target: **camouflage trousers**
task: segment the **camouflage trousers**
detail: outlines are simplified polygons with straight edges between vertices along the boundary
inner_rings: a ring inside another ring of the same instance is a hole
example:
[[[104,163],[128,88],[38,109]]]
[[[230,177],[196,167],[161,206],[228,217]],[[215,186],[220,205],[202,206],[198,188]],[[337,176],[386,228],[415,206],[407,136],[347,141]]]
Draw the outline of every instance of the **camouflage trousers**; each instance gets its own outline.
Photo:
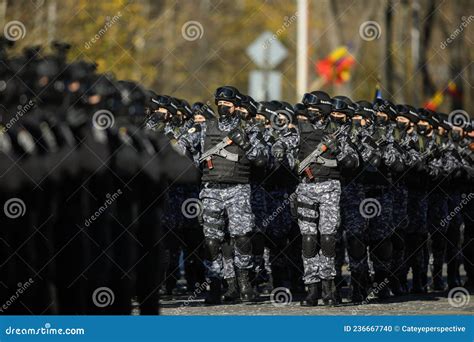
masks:
[[[255,223],[254,232],[258,232],[265,233],[266,229],[265,221],[264,221],[268,212],[267,205],[267,199],[266,192],[263,187],[258,184],[251,184],[251,195],[250,202],[251,206],[255,219]]]
[[[292,221],[290,209],[290,202],[293,197],[296,197],[296,194],[291,194],[292,189],[284,187],[280,189],[269,189],[266,194],[267,196],[267,211],[263,223],[266,228],[266,236],[268,240],[268,248],[266,248],[270,262],[274,268],[285,269],[288,265],[287,249],[288,245],[288,238],[292,224]],[[267,270],[270,268],[266,261],[265,266]]]
[[[404,265],[402,266],[404,275],[406,275],[411,267],[415,278],[418,279],[427,273],[427,264],[426,260],[428,259],[426,244],[428,239],[427,214],[428,206],[428,199],[426,191],[421,189],[416,189],[410,188],[408,194],[408,214],[409,220],[406,235],[406,252]]]
[[[409,220],[407,230],[407,234],[425,234],[428,232],[427,221],[428,199],[427,194],[425,190],[413,189],[409,189],[408,196],[408,218]]]
[[[428,198],[427,229],[430,234],[434,234],[435,232],[439,232],[445,235],[449,224],[447,224],[446,219],[448,216],[448,197],[443,191],[439,189],[435,189],[430,193]]]
[[[394,232],[395,228],[393,224],[393,194],[388,186],[371,184],[364,186],[365,190],[365,198],[359,206],[360,213],[366,220],[366,228],[364,236],[370,251],[370,255],[373,266],[375,272],[382,271],[389,272],[391,265],[391,250],[388,246],[384,247],[384,242],[391,238]],[[373,210],[370,209],[370,205],[373,205]],[[377,249],[380,252],[376,253]]]
[[[296,189],[298,214],[298,222],[300,229],[302,235],[335,235],[340,222],[339,205],[341,190],[341,186],[339,180],[326,180],[328,181],[313,183],[300,183]],[[319,281],[322,279],[332,279],[336,276],[334,254],[326,255],[320,249],[315,257],[307,258],[303,255],[304,275],[303,277],[305,284],[311,284]]]
[[[351,239],[358,239],[362,241],[362,245],[366,246],[364,239],[364,232],[366,223],[365,219],[361,214],[359,210],[360,204],[364,198],[364,186],[361,184],[354,181],[350,183],[342,186],[341,199],[340,203],[341,209],[341,227],[338,233],[338,246],[340,246],[336,251],[336,261],[339,267],[343,265],[345,251],[343,247],[343,240],[342,231],[345,231],[347,243],[352,243]],[[354,258],[349,247],[349,262],[351,270],[358,269],[368,269],[366,253],[361,261]]]
[[[289,189],[284,188],[276,190],[274,189],[268,191],[266,194],[267,211],[265,212],[265,216],[263,220],[263,224],[266,228],[266,232],[270,239],[278,239],[287,237],[290,230],[292,222],[290,208],[290,201],[293,196],[289,190]]]
[[[200,199],[202,204],[203,228],[205,239],[213,239],[223,242],[225,235],[225,214],[227,214],[228,222],[228,231],[231,238],[243,236],[252,232],[254,227],[254,216],[252,212],[250,203],[251,193],[251,189],[250,184],[220,185],[216,185],[205,183],[200,193]],[[240,253],[239,248],[234,248],[234,264],[237,269],[250,269],[252,266],[252,256]],[[221,257],[211,262],[205,261],[207,272],[209,277],[217,276],[222,278],[223,264],[223,258]]]
[[[396,232],[405,231],[407,227],[408,223],[408,207],[407,209],[408,191],[406,185],[402,184],[395,184],[391,187],[393,199],[393,223]]]
[[[405,184],[395,184],[392,186],[393,200],[393,218],[395,229],[392,239],[393,248],[391,270],[392,274],[400,274],[401,270],[400,266],[403,265],[406,250],[405,245],[405,235],[408,224],[408,210],[407,206],[408,196],[408,190]]]

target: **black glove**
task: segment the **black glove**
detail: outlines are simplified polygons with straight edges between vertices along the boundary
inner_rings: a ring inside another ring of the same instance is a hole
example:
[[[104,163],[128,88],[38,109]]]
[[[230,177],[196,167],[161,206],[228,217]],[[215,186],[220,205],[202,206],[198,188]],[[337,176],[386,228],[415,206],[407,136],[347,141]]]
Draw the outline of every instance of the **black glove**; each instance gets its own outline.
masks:
[[[277,160],[281,162],[284,159],[286,150],[284,144],[282,143],[278,144],[273,145],[272,149],[272,153],[273,155],[276,159]]]
[[[250,150],[251,146],[249,139],[247,135],[244,131],[239,128],[237,128],[233,130],[228,134],[228,138],[234,142],[234,143],[245,151],[246,151]]]

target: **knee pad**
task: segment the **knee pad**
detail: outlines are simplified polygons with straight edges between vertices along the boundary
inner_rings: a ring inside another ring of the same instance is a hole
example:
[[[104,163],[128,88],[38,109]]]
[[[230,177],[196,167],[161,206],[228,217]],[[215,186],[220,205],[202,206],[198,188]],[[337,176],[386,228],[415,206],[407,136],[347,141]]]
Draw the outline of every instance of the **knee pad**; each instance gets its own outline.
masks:
[[[210,261],[214,261],[218,259],[220,253],[221,247],[221,241],[220,241],[216,239],[209,239],[209,238],[205,240],[207,253],[208,253],[208,258]]]
[[[361,241],[354,237],[352,237],[348,239],[348,252],[350,256],[356,260],[359,260],[363,259],[366,254],[366,245]]]
[[[388,238],[381,241],[377,241],[372,244],[376,246],[373,250],[374,255],[380,260],[383,261],[388,261],[390,260],[392,256],[392,252],[393,248],[391,240]]]
[[[244,236],[239,236],[234,238],[235,244],[236,249],[242,254],[244,255],[248,255],[252,254],[252,243],[250,237],[247,235],[242,235]]]
[[[224,258],[226,258],[228,259],[233,257],[233,246],[231,242],[224,242],[222,245],[222,251]]]
[[[394,250],[403,250],[405,242],[402,236],[398,234],[393,234],[391,238],[392,244]]]
[[[312,258],[316,256],[318,251],[318,246],[317,235],[302,235],[302,253],[305,258]]]
[[[336,240],[336,235],[334,234],[322,234],[320,239],[321,249],[322,254],[327,257],[335,257],[336,252],[335,251]]]
[[[255,255],[262,255],[264,251],[265,243],[265,238],[263,234],[261,233],[257,233],[252,236],[252,249]]]

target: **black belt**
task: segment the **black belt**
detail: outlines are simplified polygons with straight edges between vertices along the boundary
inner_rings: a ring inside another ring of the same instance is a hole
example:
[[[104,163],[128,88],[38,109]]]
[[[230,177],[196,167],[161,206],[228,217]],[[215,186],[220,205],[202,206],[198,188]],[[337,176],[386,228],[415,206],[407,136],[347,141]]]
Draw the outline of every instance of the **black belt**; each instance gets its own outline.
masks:
[[[208,183],[203,187],[205,188],[220,189],[224,189],[236,186],[237,185],[241,185],[238,183]]]

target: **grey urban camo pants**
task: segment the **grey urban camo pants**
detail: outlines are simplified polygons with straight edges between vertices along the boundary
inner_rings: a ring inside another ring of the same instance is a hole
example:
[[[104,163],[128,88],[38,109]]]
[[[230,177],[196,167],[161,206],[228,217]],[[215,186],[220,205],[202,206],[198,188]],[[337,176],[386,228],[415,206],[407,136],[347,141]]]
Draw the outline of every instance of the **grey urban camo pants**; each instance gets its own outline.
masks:
[[[302,235],[335,235],[340,221],[339,204],[341,192],[341,186],[339,180],[328,180],[328,181],[313,183],[303,183],[299,184],[296,190],[297,197],[298,217],[298,222]],[[309,284],[317,282],[323,279],[332,279],[336,276],[334,255],[324,255],[322,248],[315,257],[307,258],[303,255],[304,273],[304,280],[305,284]]]
[[[200,193],[203,210],[203,225],[204,235],[206,239],[215,239],[223,242],[225,235],[225,213],[227,213],[228,223],[228,232],[232,238],[242,236],[251,233],[254,227],[254,216],[252,212],[250,203],[251,189],[249,184],[239,184],[220,187],[213,187],[205,183]],[[234,248],[234,264],[237,269],[250,269],[252,256],[240,252],[238,248]],[[217,276],[222,277],[223,261],[222,257],[210,262],[205,262],[209,277]]]

